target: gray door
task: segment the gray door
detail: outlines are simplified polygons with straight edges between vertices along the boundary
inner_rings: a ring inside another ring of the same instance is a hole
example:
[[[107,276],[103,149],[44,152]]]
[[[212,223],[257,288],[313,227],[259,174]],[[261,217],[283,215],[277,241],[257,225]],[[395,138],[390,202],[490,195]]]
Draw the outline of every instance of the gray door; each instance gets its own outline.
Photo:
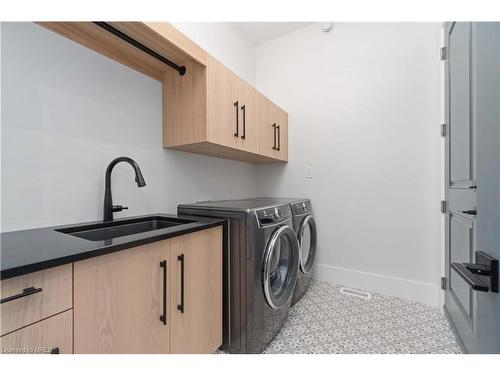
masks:
[[[468,23],[462,22],[446,24],[446,119],[447,129],[446,152],[446,198],[448,205],[446,217],[446,277],[448,282],[445,297],[445,308],[467,352],[476,353],[500,353],[500,298],[492,280],[496,280],[494,259],[500,259],[500,116],[499,74],[500,64],[500,23]],[[486,270],[491,264],[493,269]]]

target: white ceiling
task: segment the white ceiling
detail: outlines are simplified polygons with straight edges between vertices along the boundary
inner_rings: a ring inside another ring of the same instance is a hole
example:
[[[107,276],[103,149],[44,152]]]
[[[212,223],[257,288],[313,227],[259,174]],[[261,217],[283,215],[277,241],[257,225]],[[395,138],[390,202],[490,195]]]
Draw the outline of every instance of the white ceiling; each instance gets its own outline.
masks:
[[[293,31],[311,24],[311,22],[234,22],[230,24],[235,26],[252,44],[257,45],[273,39]]]

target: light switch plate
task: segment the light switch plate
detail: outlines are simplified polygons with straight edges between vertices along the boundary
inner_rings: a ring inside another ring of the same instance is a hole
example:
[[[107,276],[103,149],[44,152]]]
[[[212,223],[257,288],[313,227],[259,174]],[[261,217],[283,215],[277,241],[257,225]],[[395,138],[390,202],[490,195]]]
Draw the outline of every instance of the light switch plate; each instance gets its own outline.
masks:
[[[308,179],[312,179],[312,167],[308,166],[307,168],[306,166],[305,173],[305,178]]]

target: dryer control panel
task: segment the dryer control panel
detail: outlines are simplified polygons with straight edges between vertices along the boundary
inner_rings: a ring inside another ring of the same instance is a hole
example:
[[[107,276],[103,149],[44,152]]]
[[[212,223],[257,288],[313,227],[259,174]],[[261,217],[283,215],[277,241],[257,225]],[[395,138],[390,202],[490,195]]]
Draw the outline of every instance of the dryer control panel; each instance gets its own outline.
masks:
[[[292,208],[292,211],[294,215],[300,215],[308,213],[312,211],[312,205],[310,201],[311,200],[302,200],[304,201],[295,202],[291,204]]]
[[[260,228],[261,227],[277,224],[289,219],[291,217],[291,213],[289,205],[283,205],[279,206],[271,207],[255,211]]]

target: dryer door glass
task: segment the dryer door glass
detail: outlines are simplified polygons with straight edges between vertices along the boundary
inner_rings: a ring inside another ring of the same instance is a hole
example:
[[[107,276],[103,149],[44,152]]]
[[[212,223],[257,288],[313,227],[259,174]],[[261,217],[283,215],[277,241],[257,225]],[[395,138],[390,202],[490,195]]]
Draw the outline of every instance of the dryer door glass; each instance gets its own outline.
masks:
[[[317,230],[316,223],[313,216],[309,215],[304,218],[302,222],[299,230],[298,237],[300,248],[300,268],[303,273],[308,273],[312,271],[314,263],[317,247]]]
[[[279,308],[289,304],[295,286],[299,264],[299,250],[297,238],[292,228],[288,226],[283,226],[275,230],[267,245],[264,257],[263,272],[263,285],[266,298],[269,305],[274,308]]]

